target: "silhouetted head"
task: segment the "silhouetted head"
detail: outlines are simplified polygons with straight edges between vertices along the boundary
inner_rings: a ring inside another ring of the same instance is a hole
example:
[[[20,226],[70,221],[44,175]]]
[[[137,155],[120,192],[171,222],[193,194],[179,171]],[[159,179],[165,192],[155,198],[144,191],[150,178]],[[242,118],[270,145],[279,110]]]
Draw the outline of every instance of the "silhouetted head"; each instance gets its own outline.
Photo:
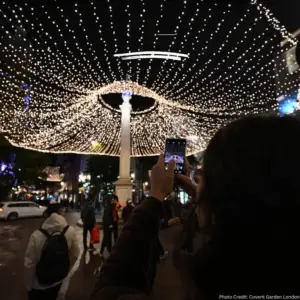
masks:
[[[112,207],[112,206],[114,202],[113,196],[110,194],[106,194],[108,195],[105,195],[103,202],[105,207]]]
[[[286,230],[298,225],[300,186],[300,162],[299,158],[300,152],[300,122],[292,117],[264,117],[256,116],[235,121],[222,129],[214,136],[208,146],[204,156],[204,188],[200,196],[200,204],[204,209],[206,216],[214,223],[213,228],[218,232],[235,236],[241,229],[266,239],[266,235],[271,238]]]
[[[54,203],[49,205],[45,212],[45,216],[48,217],[52,215],[54,213],[56,213],[60,215],[64,216],[64,208],[58,203]]]
[[[210,142],[204,155],[203,168],[203,188],[199,194],[198,213],[202,213],[206,224],[210,231],[210,243],[206,244],[198,254],[197,259],[198,264],[194,271],[193,277],[199,290],[209,298],[214,294],[238,294],[242,295],[254,293],[258,294],[300,292],[298,278],[290,271],[291,267],[296,270],[300,267],[298,235],[299,230],[300,194],[300,122],[292,117],[265,117],[255,116],[236,121],[220,129]]]
[[[134,206],[132,200],[130,199],[129,198],[126,202],[127,206]]]

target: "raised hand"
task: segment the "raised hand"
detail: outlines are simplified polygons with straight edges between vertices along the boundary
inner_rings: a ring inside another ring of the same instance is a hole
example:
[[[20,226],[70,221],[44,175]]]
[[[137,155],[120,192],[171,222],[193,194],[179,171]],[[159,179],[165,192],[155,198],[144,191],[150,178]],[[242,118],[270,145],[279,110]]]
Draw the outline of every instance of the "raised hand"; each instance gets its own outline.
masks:
[[[165,169],[164,156],[160,155],[158,162],[153,168],[151,174],[151,196],[161,201],[165,199],[173,190],[174,178],[174,173],[175,163],[176,162],[172,161],[169,163],[168,170]]]

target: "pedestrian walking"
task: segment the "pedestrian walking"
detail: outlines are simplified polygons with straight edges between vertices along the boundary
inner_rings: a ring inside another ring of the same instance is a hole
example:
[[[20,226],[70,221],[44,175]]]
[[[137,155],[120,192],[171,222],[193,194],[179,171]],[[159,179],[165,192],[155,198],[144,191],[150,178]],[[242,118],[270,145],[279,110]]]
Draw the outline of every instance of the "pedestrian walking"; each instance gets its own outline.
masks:
[[[105,248],[107,248],[108,252],[111,253],[112,245],[112,240],[113,220],[113,198],[109,195],[107,195],[104,200],[104,204],[103,223],[103,237],[101,245],[100,254],[102,256],[103,256]]]
[[[91,236],[91,233],[96,223],[95,211],[93,205],[92,206],[92,201],[88,201],[81,211],[81,217],[83,224],[83,241],[84,249],[86,250],[88,249],[87,242],[87,233],[89,232]],[[89,248],[91,249],[94,249],[94,247],[90,240],[89,244]]]
[[[64,210],[60,204],[50,204],[47,210],[47,218],[43,223],[40,229],[33,232],[30,238],[27,248],[24,261],[24,273],[25,283],[28,293],[28,300],[56,300],[63,280],[67,277],[68,273],[71,268],[71,261],[78,257],[80,252],[74,228],[68,225],[64,217]]]

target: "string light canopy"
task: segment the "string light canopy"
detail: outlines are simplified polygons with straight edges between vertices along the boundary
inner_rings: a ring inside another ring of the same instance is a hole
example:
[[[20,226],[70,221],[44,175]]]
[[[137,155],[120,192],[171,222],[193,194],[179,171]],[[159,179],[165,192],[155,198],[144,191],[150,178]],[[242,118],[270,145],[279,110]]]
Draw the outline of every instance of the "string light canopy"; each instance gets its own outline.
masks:
[[[131,156],[151,156],[163,152],[165,139],[171,137],[188,138],[188,154],[202,151],[218,128],[241,116],[276,109],[274,62],[280,40],[284,37],[293,40],[287,31],[259,1],[249,1],[249,6],[242,9],[228,3],[224,4],[208,1],[150,1],[142,0],[137,2],[105,0],[101,1],[63,1],[55,0],[44,3],[25,0],[19,3],[3,1],[0,5],[0,13],[4,20],[0,25],[0,49],[1,53],[0,86],[0,131],[9,133],[8,139],[16,146],[45,152],[64,153],[101,154],[118,156],[120,152],[121,116],[119,109],[106,102],[103,96],[118,93],[120,98],[123,90],[130,89],[135,95],[154,99],[154,105],[140,111],[133,111],[131,119]],[[115,54],[153,52],[175,53],[184,60],[155,59],[152,55],[146,59],[119,59]]]

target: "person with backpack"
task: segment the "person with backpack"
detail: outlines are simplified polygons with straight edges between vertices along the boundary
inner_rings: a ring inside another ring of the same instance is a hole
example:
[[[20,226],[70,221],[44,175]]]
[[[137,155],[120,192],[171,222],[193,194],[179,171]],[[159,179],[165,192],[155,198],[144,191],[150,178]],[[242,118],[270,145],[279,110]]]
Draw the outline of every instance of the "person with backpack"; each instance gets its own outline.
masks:
[[[81,217],[83,224],[83,239],[84,249],[86,250],[88,249],[87,244],[87,234],[89,230],[91,236],[91,234],[93,229],[96,223],[95,210],[92,204],[92,201],[88,201],[86,205],[84,207],[81,212]],[[90,241],[89,243],[89,249],[94,249],[94,247],[92,243]]]
[[[25,255],[24,264],[25,285],[28,290],[28,300],[56,300],[63,280],[67,277],[71,266],[71,261],[78,257],[80,252],[74,228],[69,226],[64,217],[64,210],[58,203],[50,204],[47,210],[47,218],[43,223],[40,229],[33,232],[30,238]]]

